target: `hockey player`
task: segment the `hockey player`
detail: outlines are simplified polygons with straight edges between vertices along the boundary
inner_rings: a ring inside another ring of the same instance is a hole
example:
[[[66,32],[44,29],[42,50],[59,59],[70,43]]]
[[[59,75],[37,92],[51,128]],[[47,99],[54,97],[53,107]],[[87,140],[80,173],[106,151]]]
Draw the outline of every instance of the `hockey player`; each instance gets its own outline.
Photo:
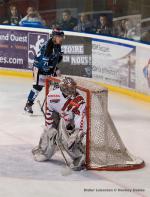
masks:
[[[30,92],[28,96],[28,99],[24,109],[27,112],[31,114],[33,113],[32,106],[34,104],[34,100],[35,100],[38,94],[42,89],[44,85],[45,79],[48,76],[60,76],[60,71],[57,66],[57,64],[61,62],[62,58],[61,46],[64,36],[64,32],[58,29],[54,29],[52,32],[51,38],[43,45],[37,55],[34,60],[33,67],[33,79],[34,77],[33,87]]]
[[[76,83],[71,77],[66,77],[59,83],[59,88],[52,91],[47,95],[47,100],[46,123],[46,127],[40,139],[39,145],[32,150],[33,156],[36,161],[46,161],[51,159],[55,152],[59,142],[68,154],[72,159],[73,161],[71,166],[73,170],[79,170],[83,169],[85,161],[85,150],[82,142],[86,132],[86,104],[83,97],[76,91]]]

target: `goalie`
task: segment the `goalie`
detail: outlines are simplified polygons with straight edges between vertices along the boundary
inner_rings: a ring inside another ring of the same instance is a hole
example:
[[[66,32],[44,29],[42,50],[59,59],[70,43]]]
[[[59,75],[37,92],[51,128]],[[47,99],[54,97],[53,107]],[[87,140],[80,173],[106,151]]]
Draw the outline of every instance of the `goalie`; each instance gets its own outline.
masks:
[[[86,104],[83,97],[77,92],[76,87],[76,83],[73,79],[69,77],[65,77],[59,84],[59,88],[49,92],[47,96],[46,124],[46,127],[40,139],[39,145],[32,150],[33,155],[35,160],[40,162],[41,161],[45,161],[50,160],[52,156],[53,156],[57,149],[58,145],[61,145],[68,154],[72,160],[72,164],[69,166],[74,170],[80,170],[84,168],[85,160],[85,152],[83,144],[83,139],[85,135],[86,131]]]

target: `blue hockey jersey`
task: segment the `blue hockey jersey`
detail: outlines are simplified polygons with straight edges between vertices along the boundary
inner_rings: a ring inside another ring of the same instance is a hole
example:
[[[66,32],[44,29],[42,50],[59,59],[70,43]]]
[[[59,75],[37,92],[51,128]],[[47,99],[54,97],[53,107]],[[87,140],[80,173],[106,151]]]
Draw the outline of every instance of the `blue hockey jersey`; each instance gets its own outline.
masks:
[[[57,45],[53,43],[52,39],[49,39],[41,48],[37,55],[35,56],[33,66],[38,67],[36,68],[40,68],[38,69],[45,74],[53,74],[53,72],[55,72],[57,64],[62,60],[62,55],[63,53],[61,51],[61,45]]]

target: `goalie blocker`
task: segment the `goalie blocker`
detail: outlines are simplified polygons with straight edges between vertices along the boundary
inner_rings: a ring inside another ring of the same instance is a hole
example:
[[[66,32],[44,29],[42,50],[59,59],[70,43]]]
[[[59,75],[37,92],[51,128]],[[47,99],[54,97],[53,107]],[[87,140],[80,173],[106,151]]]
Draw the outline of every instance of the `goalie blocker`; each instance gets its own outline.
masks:
[[[60,83],[58,88],[52,91],[51,90],[47,96],[46,120],[46,127],[40,139],[39,145],[32,150],[33,156],[36,161],[43,161],[50,160],[55,153],[58,145],[61,145],[66,152],[67,152],[69,156],[72,160],[70,167],[74,170],[80,170],[84,168],[85,160],[85,148],[83,144],[83,139],[85,135],[86,129],[86,104],[84,98],[77,92],[76,88],[77,84],[73,79],[69,77],[65,77]]]

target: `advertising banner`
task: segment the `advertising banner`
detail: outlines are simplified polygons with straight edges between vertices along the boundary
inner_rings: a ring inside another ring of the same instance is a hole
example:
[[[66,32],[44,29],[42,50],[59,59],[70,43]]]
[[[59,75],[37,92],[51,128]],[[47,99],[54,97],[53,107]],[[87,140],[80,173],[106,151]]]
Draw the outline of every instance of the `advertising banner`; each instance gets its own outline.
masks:
[[[63,75],[64,74],[73,75],[87,77],[92,77],[91,55],[92,51],[91,42],[91,38],[87,38],[74,36],[64,36],[66,37],[64,41],[62,46],[62,50],[64,53],[62,62],[59,67]]]
[[[27,69],[31,69],[32,67],[33,60],[34,56],[39,50],[42,44],[47,40],[48,40],[49,34],[47,33],[34,32],[19,30],[7,30],[1,29],[0,34],[0,67],[8,68]]]
[[[29,70],[33,68],[32,67],[35,55],[37,55],[38,52],[43,44],[47,41],[49,37],[49,33],[29,31],[17,30],[9,30],[1,29],[0,34],[0,67],[8,68],[27,69]],[[66,36],[66,38],[63,43],[62,48],[63,53],[64,51],[64,56],[62,61],[59,66],[62,73],[64,74],[81,76],[88,77],[92,77],[91,56],[91,38],[87,38],[75,36]]]
[[[97,80],[100,81],[114,85],[119,86],[135,89],[135,75],[136,55],[136,50],[135,46],[127,45],[114,42],[99,40],[94,39],[92,42],[92,77]]]
[[[30,32],[29,32],[28,33],[28,52],[27,50],[28,54],[28,68],[31,69],[34,61],[34,58],[37,54],[44,43],[48,40],[49,36],[49,34],[47,33]]]
[[[110,40],[106,40],[93,38],[89,37],[85,37],[79,34],[75,36],[70,35],[66,35],[62,46],[63,56],[63,60],[58,66],[63,74],[80,76],[92,78],[98,81],[116,86],[121,87],[132,89],[142,93],[150,94],[150,61],[149,48],[143,45],[139,45],[133,42],[125,42],[126,44]],[[8,29],[2,28],[0,32],[0,67],[5,68],[14,68],[19,69],[32,70],[32,67],[34,59],[41,47],[50,37],[50,32],[48,31],[35,30],[35,31],[19,29]]]
[[[150,51],[147,49],[143,47],[137,47],[137,57],[136,74],[136,87],[137,91],[148,94],[150,95]]]
[[[26,32],[22,31],[5,30],[1,29],[0,34],[0,65],[1,67],[14,68],[21,68],[23,69],[27,67],[28,65],[27,51],[28,41],[28,37]]]

